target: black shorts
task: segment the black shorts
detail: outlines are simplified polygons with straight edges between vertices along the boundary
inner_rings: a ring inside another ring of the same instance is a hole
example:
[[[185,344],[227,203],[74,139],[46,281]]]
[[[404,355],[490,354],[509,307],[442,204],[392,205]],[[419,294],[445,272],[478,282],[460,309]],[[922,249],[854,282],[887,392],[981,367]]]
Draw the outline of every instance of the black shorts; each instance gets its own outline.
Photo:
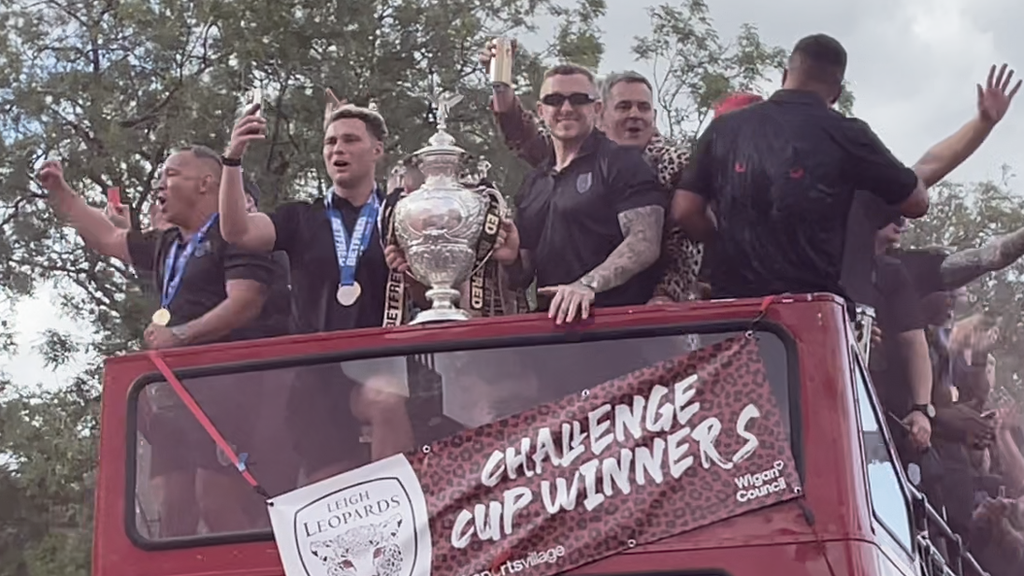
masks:
[[[297,455],[307,473],[341,462],[355,462],[361,464],[369,461],[369,445],[360,442],[362,426],[353,415],[351,395],[360,384],[347,376],[339,364],[331,363],[300,368],[296,372],[288,397],[285,422],[292,448]]]
[[[169,384],[162,382],[149,385],[141,393],[140,403],[148,402],[153,409],[143,420],[142,433],[150,445],[149,469],[151,478],[196,469],[238,474],[230,460],[217,446],[210,434],[177,395]],[[254,430],[263,398],[263,387],[266,383],[265,373],[248,373],[189,379],[183,383],[186,389],[217,430],[237,454],[251,450]]]

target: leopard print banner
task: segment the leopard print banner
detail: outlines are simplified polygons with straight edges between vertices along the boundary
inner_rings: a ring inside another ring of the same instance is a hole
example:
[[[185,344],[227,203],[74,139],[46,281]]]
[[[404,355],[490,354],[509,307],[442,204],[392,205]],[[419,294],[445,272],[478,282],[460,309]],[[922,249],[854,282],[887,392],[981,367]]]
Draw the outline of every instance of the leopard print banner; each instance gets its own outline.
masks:
[[[486,576],[508,575],[550,576],[727,519],[801,497],[802,489],[790,446],[787,425],[769,383],[755,337],[739,336],[637,371],[517,415],[459,433],[406,454],[393,456],[272,499],[268,508],[286,576],[317,576],[352,572],[393,575]]]

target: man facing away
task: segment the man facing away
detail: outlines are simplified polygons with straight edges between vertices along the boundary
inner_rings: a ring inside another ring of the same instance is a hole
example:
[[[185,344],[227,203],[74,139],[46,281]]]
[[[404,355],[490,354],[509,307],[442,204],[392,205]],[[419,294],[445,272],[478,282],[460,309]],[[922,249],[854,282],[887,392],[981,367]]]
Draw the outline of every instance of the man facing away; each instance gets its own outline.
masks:
[[[141,274],[150,274],[160,296],[160,305],[144,335],[146,345],[154,350],[208,343],[267,337],[283,333],[287,328],[265,320],[261,315],[274,272],[269,257],[228,244],[220,235],[216,220],[221,167],[217,155],[205,147],[195,146],[174,153],[165,161],[157,192],[160,216],[170,227],[145,231],[118,229],[101,210],[92,208],[67,185],[59,162],[44,162],[38,177],[58,215],[71,223],[90,249],[130,264]],[[213,532],[249,529],[252,515],[260,509],[260,501],[234,469],[219,463],[213,441],[180,403],[171,403],[179,408],[162,414],[157,406],[147,430],[152,447],[151,479],[162,486],[160,504],[162,536],[195,535],[200,517]],[[258,390],[241,399],[237,387],[225,382],[191,382],[185,383],[229,442],[245,446],[252,431],[244,422],[220,419],[225,407],[260,401]],[[197,503],[196,492],[208,495]]]
[[[909,217],[922,217],[928,209],[927,188],[915,172],[896,160],[867,125],[859,120],[847,118],[830,109],[841,95],[847,58],[845,50],[834,38],[819,34],[802,39],[793,50],[783,77],[783,87],[766,102],[716,117],[700,138],[673,200],[673,215],[690,237],[701,240],[713,238],[715,243],[710,271],[713,297],[752,297],[784,293],[830,292],[846,296],[840,282],[846,223],[855,189],[868,190]],[[707,210],[712,203],[716,206],[714,216]]]
[[[282,251],[288,254],[296,312],[302,333],[377,327],[382,326],[388,275],[379,220],[384,196],[375,182],[375,167],[383,156],[387,127],[382,117],[374,111],[336,102],[327,102],[322,156],[331,185],[325,197],[311,202],[289,202],[278,207],[272,215],[247,212],[240,162],[249,143],[264,138],[266,121],[259,113],[259,106],[251,107],[236,124],[225,154],[220,201],[221,231],[227,239],[247,249],[264,252]],[[407,392],[399,381],[375,386],[359,385],[340,372],[313,366],[303,372],[290,400],[296,448],[304,460],[306,477],[313,481],[342,471],[361,461],[357,420],[372,427],[370,456],[375,460],[413,448],[413,434],[406,408]],[[329,403],[345,413],[361,416],[355,419],[317,409]]]
[[[594,127],[600,108],[593,73],[575,65],[559,65],[546,72],[537,111],[550,130],[552,148],[544,163],[528,175],[516,199],[516,224],[520,237],[520,257],[510,268],[510,275],[523,287],[536,277],[539,299],[549,298],[548,313],[558,324],[588,318],[591,306],[641,305],[650,300],[658,280],[658,263],[667,198],[639,148],[618,146]]]
[[[658,133],[656,126],[656,111],[653,105],[653,89],[649,80],[634,71],[610,74],[602,83],[601,102],[598,117],[600,127],[611,140],[622,146],[631,146],[643,149],[645,158],[655,171],[659,182],[666,192],[672,192],[689,156],[688,150],[671,143]],[[552,152],[552,135],[542,130],[535,116],[524,110],[520,101],[508,85],[495,84],[492,106],[498,125],[508,147],[533,168],[544,166]],[[656,285],[651,303],[679,302],[692,299],[697,295],[697,279],[703,252],[703,246],[687,238],[677,226],[670,225],[665,229],[661,256],[664,267]],[[493,46],[489,46],[480,54],[480,61],[486,67],[491,59]]]

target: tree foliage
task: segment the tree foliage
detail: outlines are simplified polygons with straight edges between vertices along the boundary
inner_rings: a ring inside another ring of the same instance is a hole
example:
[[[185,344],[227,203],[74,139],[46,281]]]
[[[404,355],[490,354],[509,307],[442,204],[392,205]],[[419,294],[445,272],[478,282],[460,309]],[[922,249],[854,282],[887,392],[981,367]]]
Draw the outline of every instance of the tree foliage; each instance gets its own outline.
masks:
[[[262,207],[325,192],[320,148],[325,87],[356,104],[376,103],[389,122],[388,167],[424,144],[435,121],[428,95],[454,89],[466,97],[448,121],[461,146],[492,161],[492,178],[507,192],[516,190],[525,168],[499,143],[488,106],[490,83],[476,61],[476,52],[494,36],[522,37],[537,31],[536,22],[555,23],[553,35],[520,51],[516,60],[517,84],[528,108],[534,105],[544,67],[561,59],[599,68],[604,48],[600,26],[607,0],[452,0],[216,1],[168,0],[0,0],[0,307],[7,307],[47,284],[57,287],[61,312],[92,327],[88,335],[47,332],[41,355],[50,366],[60,366],[77,353],[97,358],[137,348],[149,308],[129,268],[87,252],[76,235],[56,222],[33,181],[33,169],[43,158],[60,158],[70,184],[96,207],[104,204],[106,188],[118,186],[137,226],[152,200],[150,192],[163,159],[176,147],[194,142],[222,149],[248,89],[262,88],[269,125],[265,144],[252,147],[244,167],[263,189]],[[0,382],[0,576],[75,575],[88,573],[91,493],[100,369],[98,364],[58,390],[39,390]],[[730,42],[720,40],[704,1],[687,0],[652,8],[650,34],[636,41],[634,55],[657,69],[658,97],[671,136],[691,136],[705,120],[711,103],[726,91],[751,88],[781,66],[782,49],[764,44],[751,24]],[[12,351],[12,326],[0,319],[0,353]]]
[[[641,60],[648,61],[654,70],[655,99],[661,113],[661,122],[665,135],[674,140],[691,141],[709,119],[713,104],[724,95],[736,91],[759,91],[759,85],[784,67],[785,49],[765,44],[761,39],[756,26],[750,23],[743,24],[737,37],[730,41],[723,41],[713,22],[707,3],[703,0],[685,0],[677,5],[663,4],[647,9],[651,24],[649,35],[635,38],[633,53]]]

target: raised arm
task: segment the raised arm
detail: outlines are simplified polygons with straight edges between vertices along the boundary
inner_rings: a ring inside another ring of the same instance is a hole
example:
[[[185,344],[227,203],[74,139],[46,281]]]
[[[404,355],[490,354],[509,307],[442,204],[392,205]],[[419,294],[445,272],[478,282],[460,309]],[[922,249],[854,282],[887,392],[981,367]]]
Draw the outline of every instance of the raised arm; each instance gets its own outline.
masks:
[[[948,290],[953,290],[966,285],[986,273],[998,271],[1010,266],[1024,255],[1024,227],[1012,232],[995,237],[981,247],[962,250],[949,255],[941,264],[940,272],[944,288]]]
[[[507,147],[514,152],[516,156],[534,168],[538,167],[550,158],[553,150],[550,136],[542,130],[538,118],[523,108],[520,100],[508,86],[500,85],[494,87],[492,108],[497,125]]]
[[[249,142],[263,139],[266,121],[259,113],[259,104],[250,108],[247,112],[236,124],[232,133],[231,140],[224,155],[224,163],[219,194],[219,223],[222,237],[229,243],[244,250],[259,252],[270,252],[274,248],[277,238],[274,223],[267,215],[260,213],[249,214],[246,209],[246,204],[241,166],[242,157]]]
[[[997,73],[997,68],[994,64],[990,69],[985,88],[977,84],[978,114],[955,133],[930,148],[914,166],[914,170],[927,188],[936,184],[973,154],[987,138],[995,126],[1005,115],[1013,98],[1021,87],[1021,80],[1010,89],[1014,71],[1008,69],[1004,63]]]
[[[73,191],[65,180],[60,162],[46,161],[38,172],[38,178],[41,184],[49,193],[48,199],[56,214],[71,225],[82,238],[87,247],[105,256],[113,257],[130,264],[131,260],[128,245],[128,230],[119,228],[113,224],[103,211],[89,206],[84,199]]]
[[[521,102],[510,86],[501,82],[492,83],[494,91],[491,106],[497,125],[506,145],[521,159],[534,168],[538,167],[550,157],[553,152],[550,136],[543,132],[537,118],[523,109]],[[490,41],[478,55],[479,62],[485,70],[489,70],[491,61],[495,56],[497,47]],[[512,40],[512,54],[518,50],[518,43]]]

